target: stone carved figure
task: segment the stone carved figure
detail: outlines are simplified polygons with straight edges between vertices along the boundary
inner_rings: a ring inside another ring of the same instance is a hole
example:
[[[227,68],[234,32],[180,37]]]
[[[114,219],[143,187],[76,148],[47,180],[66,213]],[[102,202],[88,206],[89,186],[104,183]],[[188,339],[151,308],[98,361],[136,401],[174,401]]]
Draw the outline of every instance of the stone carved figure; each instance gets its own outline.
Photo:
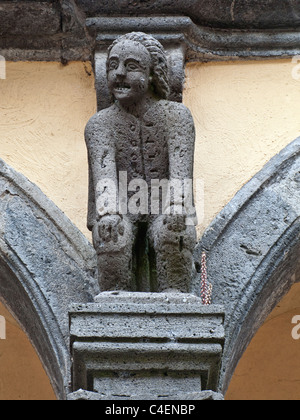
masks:
[[[97,252],[99,273],[99,282],[101,291],[123,290],[128,291],[159,292],[175,291],[180,292],[189,292],[193,267],[193,252],[196,242],[196,232],[194,223],[187,222],[190,216],[194,216],[193,195],[190,181],[193,177],[193,162],[195,133],[193,119],[188,109],[181,104],[168,101],[168,68],[166,54],[161,44],[154,38],[143,33],[131,33],[118,38],[109,49],[107,63],[107,81],[112,97],[113,105],[99,112],[91,118],[86,127],[85,136],[87,146],[90,172],[88,227],[92,230],[94,246]],[[167,180],[168,192],[162,197],[162,188],[158,188],[162,180]],[[175,187],[171,189],[172,181],[178,181],[182,187],[180,194],[175,194]],[[183,205],[184,199],[192,205]],[[116,205],[111,207],[111,198]]]

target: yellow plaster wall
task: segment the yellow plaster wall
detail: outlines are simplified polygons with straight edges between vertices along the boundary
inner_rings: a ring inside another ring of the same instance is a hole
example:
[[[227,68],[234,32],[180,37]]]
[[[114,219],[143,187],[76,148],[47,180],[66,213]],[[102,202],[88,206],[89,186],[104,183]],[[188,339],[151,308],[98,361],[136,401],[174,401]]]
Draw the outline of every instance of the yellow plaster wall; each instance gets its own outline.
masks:
[[[188,64],[186,71],[187,77],[184,94],[184,102],[191,110],[196,123],[197,137],[195,157],[195,177],[204,181],[205,191],[204,217],[198,228],[199,236],[222,208],[247,181],[270,159],[300,134],[300,82],[292,78],[292,71],[295,65],[289,60],[259,62],[238,62],[211,64]],[[86,228],[87,188],[88,184],[86,151],[83,136],[85,124],[96,109],[94,82],[90,64],[84,63],[71,63],[66,66],[56,63],[7,63],[7,80],[0,80],[0,157],[39,186],[47,196],[57,204],[90,240],[90,234]],[[53,392],[32,347],[17,324],[10,318],[8,340],[0,342],[0,399],[53,398]],[[265,349],[268,355],[272,341],[269,334],[261,334],[243,358],[228,394],[228,399],[234,399],[246,394],[251,384],[245,388],[252,367],[256,366],[256,375],[264,363],[264,357],[256,357]],[[289,319],[291,307],[287,305],[285,311],[265,325],[286,335],[284,320]],[[271,396],[274,379],[271,375],[268,383],[261,381],[261,389],[267,386],[271,387],[266,395]],[[7,314],[4,307],[0,305],[0,315]],[[240,382],[244,387],[243,395],[240,391]]]
[[[226,400],[300,400],[300,360],[299,356],[300,346],[300,340],[293,338],[292,331],[296,325],[292,323],[294,316],[300,316],[300,284],[294,284],[288,294],[286,295],[272,312],[252,340],[246,350],[237,367],[226,394]]]
[[[0,339],[0,400],[55,400],[56,398],[49,380],[33,347],[25,334],[19,325],[5,307],[0,302],[0,315],[5,318],[6,340]]]

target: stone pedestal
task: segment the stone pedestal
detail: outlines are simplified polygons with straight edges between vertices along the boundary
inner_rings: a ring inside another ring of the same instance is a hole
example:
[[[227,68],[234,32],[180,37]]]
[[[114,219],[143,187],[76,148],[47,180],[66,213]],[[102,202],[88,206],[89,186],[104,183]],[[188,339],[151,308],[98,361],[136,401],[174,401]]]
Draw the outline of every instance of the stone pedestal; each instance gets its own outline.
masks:
[[[129,399],[204,399],[206,395],[211,399],[218,399],[220,394],[213,394],[217,390],[220,364],[224,340],[224,312],[221,306],[202,306],[200,298],[187,294],[166,294],[111,292],[105,292],[97,296],[94,303],[73,305],[69,311],[70,322],[71,350],[73,361],[72,381],[73,393],[69,399],[102,399],[106,400]],[[204,389],[212,392],[203,394]]]

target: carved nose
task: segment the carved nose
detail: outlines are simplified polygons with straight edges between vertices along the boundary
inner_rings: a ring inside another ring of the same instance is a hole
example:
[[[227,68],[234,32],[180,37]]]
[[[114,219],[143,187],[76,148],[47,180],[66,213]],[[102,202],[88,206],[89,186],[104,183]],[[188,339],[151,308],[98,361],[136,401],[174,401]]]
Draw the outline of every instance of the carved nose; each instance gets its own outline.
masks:
[[[126,76],[126,69],[124,65],[120,64],[117,69],[116,72],[117,76],[124,77]]]

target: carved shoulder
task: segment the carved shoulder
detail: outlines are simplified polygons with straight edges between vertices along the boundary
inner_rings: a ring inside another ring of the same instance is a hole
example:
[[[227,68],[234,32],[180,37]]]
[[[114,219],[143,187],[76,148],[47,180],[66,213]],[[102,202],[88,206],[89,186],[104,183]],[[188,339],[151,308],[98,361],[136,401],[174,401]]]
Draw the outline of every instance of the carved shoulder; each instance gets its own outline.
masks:
[[[190,111],[186,106],[181,103],[174,102],[170,101],[160,101],[159,106],[163,108],[160,113],[166,115],[170,141],[173,143],[189,142],[193,146],[195,139],[195,128],[194,121],[192,115]]]
[[[110,134],[112,129],[113,123],[115,120],[115,111],[113,107],[111,107],[100,111],[90,118],[86,126],[85,131],[85,138],[88,145],[92,142],[97,141],[105,142],[105,140],[109,141],[111,138]]]
[[[190,135],[194,133],[194,121],[192,115],[190,111],[184,104],[176,102],[164,100],[162,100],[157,103],[158,110],[160,115],[165,115],[168,121],[169,129],[172,131],[177,130],[181,131],[181,128],[184,128],[185,132]]]
[[[176,125],[180,125],[180,126],[188,124],[194,126],[194,123],[192,115],[190,111],[184,104],[175,102],[169,102],[168,109],[169,107],[169,113],[170,119],[176,123]]]

